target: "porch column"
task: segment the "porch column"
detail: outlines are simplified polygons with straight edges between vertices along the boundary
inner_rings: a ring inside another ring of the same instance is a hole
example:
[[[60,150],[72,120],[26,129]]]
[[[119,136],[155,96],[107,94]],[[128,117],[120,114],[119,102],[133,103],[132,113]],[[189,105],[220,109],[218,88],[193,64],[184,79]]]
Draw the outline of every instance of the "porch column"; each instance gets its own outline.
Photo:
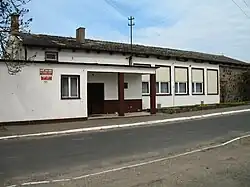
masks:
[[[119,108],[119,112],[118,110],[119,116],[123,116],[125,115],[124,108],[124,73],[118,73],[118,94]]]
[[[156,75],[154,74],[150,74],[150,113],[152,114],[156,114]]]

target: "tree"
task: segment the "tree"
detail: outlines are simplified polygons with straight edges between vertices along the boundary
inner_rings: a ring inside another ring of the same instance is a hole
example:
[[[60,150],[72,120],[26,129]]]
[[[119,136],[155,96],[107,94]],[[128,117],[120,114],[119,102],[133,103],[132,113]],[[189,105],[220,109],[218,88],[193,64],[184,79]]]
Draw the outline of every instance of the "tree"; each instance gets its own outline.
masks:
[[[25,8],[25,5],[31,1],[29,0],[0,0],[0,54],[1,58],[5,60],[5,61],[9,74],[14,75],[19,72],[20,72],[22,68],[27,64],[24,60],[22,49],[22,45],[19,38],[19,33],[21,32],[23,33],[28,32],[29,25],[33,18],[25,19],[24,17],[29,11],[29,9]]]

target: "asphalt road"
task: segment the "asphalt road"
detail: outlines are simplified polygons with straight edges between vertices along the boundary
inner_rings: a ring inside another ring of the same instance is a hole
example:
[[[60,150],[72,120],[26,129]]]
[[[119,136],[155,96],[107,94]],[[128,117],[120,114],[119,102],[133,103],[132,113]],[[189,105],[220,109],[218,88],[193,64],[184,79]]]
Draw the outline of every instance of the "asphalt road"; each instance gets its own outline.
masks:
[[[170,153],[174,153],[184,149],[189,148],[214,140],[220,140],[239,135],[250,131],[250,113],[246,113],[236,115],[213,118],[202,120],[190,121],[156,126],[142,127],[137,128],[116,130],[112,131],[86,134],[79,134],[64,136],[45,138],[0,141],[0,179],[5,185],[20,182],[24,182],[35,179],[40,180],[49,178],[56,178],[59,176],[76,176],[93,172],[123,164],[133,163],[154,157],[159,157]]]

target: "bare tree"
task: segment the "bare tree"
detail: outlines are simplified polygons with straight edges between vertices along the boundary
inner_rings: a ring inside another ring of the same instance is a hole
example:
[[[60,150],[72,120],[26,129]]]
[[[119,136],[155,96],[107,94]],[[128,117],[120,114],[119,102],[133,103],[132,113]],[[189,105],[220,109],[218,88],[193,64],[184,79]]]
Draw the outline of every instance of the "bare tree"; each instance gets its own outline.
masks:
[[[8,69],[9,74],[14,75],[20,72],[21,70],[27,63],[25,60],[29,60],[24,58],[24,50],[20,38],[20,32],[24,33],[29,32],[28,27],[33,18],[25,19],[24,17],[30,10],[25,7],[30,0],[0,0],[0,55],[2,59],[5,59],[5,62]]]

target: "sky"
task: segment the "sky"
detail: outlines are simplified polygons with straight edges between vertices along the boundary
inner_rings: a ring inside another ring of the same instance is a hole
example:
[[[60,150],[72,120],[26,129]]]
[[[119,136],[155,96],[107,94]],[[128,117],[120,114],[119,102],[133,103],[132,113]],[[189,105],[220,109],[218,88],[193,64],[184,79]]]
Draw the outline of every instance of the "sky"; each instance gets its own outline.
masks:
[[[233,0],[32,0],[27,6],[31,10],[27,16],[34,18],[30,26],[31,32],[35,33],[65,36],[70,36],[74,37],[76,28],[81,27],[86,27],[86,38],[123,42],[129,42],[129,36],[128,17],[131,16],[135,17],[134,35],[133,39],[134,43],[194,51],[223,55],[250,62],[250,0],[234,0],[243,10],[245,14],[234,4]]]

